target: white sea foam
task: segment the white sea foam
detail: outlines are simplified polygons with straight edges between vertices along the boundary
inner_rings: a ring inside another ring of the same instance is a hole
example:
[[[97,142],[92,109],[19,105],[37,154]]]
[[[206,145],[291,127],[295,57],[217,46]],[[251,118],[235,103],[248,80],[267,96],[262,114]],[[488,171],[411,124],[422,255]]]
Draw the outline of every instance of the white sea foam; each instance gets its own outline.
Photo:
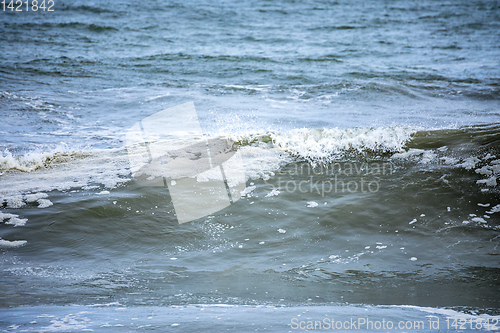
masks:
[[[476,166],[480,161],[481,160],[476,157],[468,157],[465,161],[460,164],[457,165],[457,167],[462,167],[468,170],[475,168]]]
[[[254,86],[250,85],[223,85],[224,87],[231,88],[238,90],[246,90],[259,91],[263,91],[270,86],[266,85],[258,85]]]
[[[19,215],[15,214],[4,213],[0,213],[0,220],[1,220],[6,224],[11,224],[15,226],[13,227],[20,227],[26,225],[26,222],[28,222],[28,219],[23,219],[19,218]]]
[[[442,308],[424,307],[409,305],[402,305],[400,306],[392,306],[402,308],[415,310],[428,313],[434,315],[440,315],[445,317],[451,321],[455,319],[460,323],[465,322],[479,323],[480,322],[484,323],[488,322],[490,325],[482,325],[481,330],[487,330],[485,331],[494,330],[498,330],[498,325],[494,325],[500,320],[500,316],[496,315],[480,314],[472,314],[458,311],[450,309]]]
[[[17,170],[25,172],[32,172],[40,168],[46,167],[53,162],[58,162],[70,160],[78,156],[79,152],[70,150],[67,145],[62,144],[57,147],[48,151],[32,151],[22,155],[14,155],[8,150],[4,150],[0,155],[0,171],[4,173],[9,170]]]
[[[431,162],[435,160],[437,156],[432,150],[429,150],[417,149],[412,148],[400,153],[396,153],[391,156],[392,159],[403,160],[409,159],[412,160],[416,160],[420,163],[422,164],[426,164]]]
[[[28,242],[25,240],[10,241],[0,238],[0,247],[9,248],[13,248],[23,246]]]
[[[44,199],[48,197],[48,194],[46,193],[41,192],[39,193],[28,194],[24,196],[24,200],[29,203],[35,202],[41,199]]]
[[[498,183],[497,179],[500,177],[500,164],[497,163],[498,160],[492,160],[488,163],[480,168],[476,169],[475,168],[475,172],[486,177],[487,178],[475,181],[479,185],[484,185],[490,187],[496,187]],[[488,154],[481,160],[486,161],[494,157]]]
[[[82,330],[82,331],[86,328],[91,324],[91,320],[83,315],[87,313],[86,311],[82,311],[75,314],[69,314],[61,318],[50,320],[51,325],[44,327],[40,328],[40,332],[60,332],[69,331]]]
[[[471,219],[472,222],[481,223],[487,223],[486,220],[482,219],[484,218],[479,217],[475,217]]]
[[[278,196],[281,192],[278,190],[274,189],[265,196],[267,197]]]
[[[64,191],[74,188],[87,188],[91,186],[103,186],[109,189],[115,188],[121,184],[130,180],[129,164],[124,149],[97,149],[97,150],[74,152],[70,154],[48,153],[40,153],[36,156],[52,156],[49,162],[45,161],[42,167],[11,168],[0,177],[0,198],[7,202],[8,208],[20,208],[29,203],[38,202],[40,208],[48,207],[52,204],[47,198],[46,192],[54,190]],[[30,153],[26,156],[35,156],[35,153]],[[20,157],[16,160],[26,160]]]
[[[256,186],[248,186],[250,187],[246,187],[242,192],[241,190],[241,195],[242,197],[246,196],[250,196],[251,193],[255,190]]]
[[[19,208],[20,208],[26,204],[23,200],[23,197],[20,195],[14,195],[16,196],[12,196],[5,199],[7,202],[7,207],[16,209]]]
[[[401,150],[406,143],[416,131],[416,129],[396,126],[394,127],[363,128],[337,129],[339,128],[323,129],[297,129],[285,132],[271,133],[271,137],[276,146],[281,148],[290,153],[309,160],[313,162],[318,161],[329,161],[331,158],[349,151],[364,152],[370,151],[383,153],[388,152],[397,152]]]
[[[15,227],[20,226],[24,226],[28,220],[29,219],[23,219],[18,217],[20,216],[16,214],[4,213],[0,212],[0,221],[4,222],[6,224],[14,225]]]
[[[37,201],[39,204],[38,208],[46,208],[52,206],[53,204],[50,200],[46,199],[38,199]]]
[[[488,192],[489,189],[483,187],[497,187],[500,174],[500,165],[497,160],[491,160],[496,157],[488,153],[484,157],[472,156],[459,158],[441,155],[449,152],[449,148],[444,149],[442,147],[435,149],[418,149],[412,148],[395,153],[391,156],[391,160],[410,161],[422,164],[434,163],[440,161],[450,167],[455,168],[463,168],[467,170],[472,170],[477,174],[484,176],[484,178],[476,181],[477,184],[482,186],[481,192]],[[444,183],[449,184],[449,180],[445,178],[449,174],[445,174],[440,178]]]
[[[497,186],[497,181],[495,176],[493,176],[486,179],[478,180],[475,182],[478,184],[483,184],[487,186],[491,186],[492,187]]]
[[[23,195],[15,194],[10,196],[8,195],[1,198],[0,196],[0,202],[2,201],[6,202],[7,207],[10,208],[17,209],[22,207],[28,204],[38,203],[38,208],[44,208],[52,206],[54,204],[50,200],[46,199],[48,196],[48,194],[41,192],[39,193],[35,193]]]
[[[468,157],[457,161],[453,158],[445,157],[441,157],[441,160],[445,161],[445,163],[457,168],[463,168],[467,170],[473,170],[476,174],[484,176],[485,178],[477,180],[476,184],[485,186],[490,187],[496,187],[498,184],[498,179],[500,176],[500,164],[497,163],[498,160],[490,160],[495,157],[488,152],[484,157],[480,158],[473,156]],[[486,192],[490,190],[486,188],[482,188],[481,191]],[[456,161],[457,162],[451,163],[452,161]]]
[[[422,149],[417,149],[411,148],[406,151],[394,154],[392,157],[394,159],[406,159],[417,156],[421,156],[425,151]]]
[[[440,159],[444,162],[443,163],[451,165],[457,164],[459,161],[458,159],[451,157],[445,156]]]
[[[491,214],[495,213],[500,212],[500,204],[497,204],[497,205],[493,207],[488,211],[486,211],[486,213]]]
[[[488,175],[488,176],[494,173],[493,172],[493,171],[488,168],[488,166],[485,166],[481,168],[475,170],[475,172],[479,174]]]

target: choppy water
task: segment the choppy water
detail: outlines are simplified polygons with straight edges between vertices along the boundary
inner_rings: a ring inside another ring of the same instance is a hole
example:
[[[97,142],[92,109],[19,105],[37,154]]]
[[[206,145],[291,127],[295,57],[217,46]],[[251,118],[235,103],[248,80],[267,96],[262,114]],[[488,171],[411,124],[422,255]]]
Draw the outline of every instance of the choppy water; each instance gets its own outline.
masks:
[[[439,317],[441,330],[475,331],[469,327],[444,326],[452,320],[499,320],[500,136],[499,74],[500,6],[497,1],[361,1],[254,1],[249,3],[201,1],[164,2],[56,1],[54,13],[0,13],[0,200],[0,328],[12,331],[152,330],[209,331],[294,331],[293,318],[369,318],[373,320],[423,320],[430,331],[429,316]],[[134,181],[125,139],[128,128],[161,110],[193,101],[202,130],[210,140],[230,140],[244,167],[243,197],[220,211],[188,223],[178,224],[169,186],[148,187]]]

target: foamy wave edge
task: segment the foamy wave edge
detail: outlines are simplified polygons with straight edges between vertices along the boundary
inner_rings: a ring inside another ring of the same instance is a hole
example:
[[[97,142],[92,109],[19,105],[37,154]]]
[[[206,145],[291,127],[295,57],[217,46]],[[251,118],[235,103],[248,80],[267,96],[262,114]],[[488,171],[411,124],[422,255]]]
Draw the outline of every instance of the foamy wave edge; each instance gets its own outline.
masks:
[[[314,163],[327,163],[332,160],[351,152],[358,153],[373,153],[380,154],[401,152],[406,144],[419,129],[400,126],[394,126],[390,127],[362,128],[349,128],[345,129],[333,128],[314,129],[302,128],[281,132],[253,133],[246,133],[242,135],[229,136],[239,144],[246,145],[254,145],[260,143],[272,143],[274,147],[281,149],[293,156],[299,157]]]
[[[80,158],[89,155],[83,151],[71,150],[66,147],[58,147],[50,151],[32,151],[22,155],[14,155],[10,150],[4,150],[0,155],[0,177],[5,171],[16,170],[26,172],[32,172],[38,169],[49,166],[51,163],[55,163],[69,161],[76,158]]]

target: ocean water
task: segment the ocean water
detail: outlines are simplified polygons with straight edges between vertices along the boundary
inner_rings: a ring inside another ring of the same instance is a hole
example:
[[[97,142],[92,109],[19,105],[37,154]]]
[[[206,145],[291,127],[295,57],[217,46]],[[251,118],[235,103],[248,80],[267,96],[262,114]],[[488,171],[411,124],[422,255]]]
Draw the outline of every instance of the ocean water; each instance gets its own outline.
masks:
[[[500,7],[499,1],[265,1],[54,1],[54,11],[0,11],[0,315],[0,330],[10,332],[155,331],[204,332],[375,331],[494,331],[500,329]],[[232,164],[221,164],[222,177],[195,169],[205,162],[205,141],[213,154],[221,142]],[[180,161],[177,148],[191,145],[183,164],[172,170],[170,162]],[[232,199],[225,205],[209,196],[217,188]],[[167,149],[176,153],[153,161],[152,152]],[[180,217],[187,212],[197,217],[185,222]],[[196,188],[210,189],[205,196],[197,196]],[[188,181],[193,190],[178,191]],[[134,142],[136,133],[150,136]],[[151,160],[137,166],[148,153]]]

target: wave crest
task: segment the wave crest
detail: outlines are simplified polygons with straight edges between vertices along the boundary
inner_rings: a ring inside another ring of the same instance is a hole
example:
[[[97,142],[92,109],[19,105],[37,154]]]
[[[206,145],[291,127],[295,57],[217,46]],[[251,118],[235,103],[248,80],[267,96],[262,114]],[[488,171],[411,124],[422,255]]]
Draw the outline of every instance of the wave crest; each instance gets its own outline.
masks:
[[[46,167],[53,163],[58,163],[71,160],[80,155],[85,155],[85,153],[76,151],[72,151],[61,148],[58,148],[49,152],[38,152],[34,151],[21,155],[15,156],[9,150],[5,150],[0,156],[0,175],[9,170],[16,170],[26,172],[32,172],[40,168]]]
[[[360,153],[389,153],[401,151],[405,145],[418,130],[406,127],[395,126],[393,127],[365,128],[355,128],[341,129],[337,128],[323,129],[310,129],[304,128],[278,133],[271,133],[271,137],[274,144],[278,147],[297,157],[303,158],[311,162],[327,162],[351,152]]]

